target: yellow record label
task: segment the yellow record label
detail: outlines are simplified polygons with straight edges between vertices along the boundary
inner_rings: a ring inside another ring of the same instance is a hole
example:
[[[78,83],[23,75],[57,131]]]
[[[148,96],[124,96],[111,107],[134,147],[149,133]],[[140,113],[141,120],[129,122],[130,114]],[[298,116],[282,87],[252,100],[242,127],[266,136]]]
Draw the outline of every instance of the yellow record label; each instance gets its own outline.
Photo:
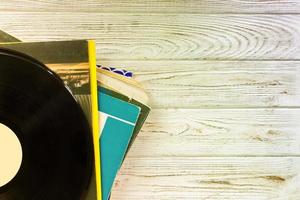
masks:
[[[8,183],[15,177],[19,170],[22,162],[22,149],[21,144],[18,138],[12,130],[3,124],[0,123],[0,188]]]

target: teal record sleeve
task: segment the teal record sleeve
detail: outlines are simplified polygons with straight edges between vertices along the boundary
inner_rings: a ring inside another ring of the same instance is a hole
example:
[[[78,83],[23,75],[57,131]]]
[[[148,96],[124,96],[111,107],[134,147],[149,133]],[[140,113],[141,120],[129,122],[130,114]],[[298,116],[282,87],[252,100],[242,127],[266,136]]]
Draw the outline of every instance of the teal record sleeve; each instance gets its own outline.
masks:
[[[102,186],[102,200],[108,200],[114,181],[124,159],[128,146],[133,135],[134,130],[139,116],[142,108],[130,103],[114,97],[102,91],[102,89],[98,86],[98,100],[100,131],[101,162]]]

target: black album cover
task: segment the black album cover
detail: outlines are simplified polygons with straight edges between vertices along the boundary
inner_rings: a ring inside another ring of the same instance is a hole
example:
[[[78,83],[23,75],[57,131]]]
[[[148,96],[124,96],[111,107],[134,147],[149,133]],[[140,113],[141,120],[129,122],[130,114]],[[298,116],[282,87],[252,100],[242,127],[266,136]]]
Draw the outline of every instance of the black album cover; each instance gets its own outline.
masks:
[[[0,123],[2,127],[1,135],[5,137],[0,140],[11,144],[9,135],[13,135],[17,136],[14,140],[19,142],[19,147],[16,149],[21,150],[16,156],[17,151],[5,143],[1,144],[1,166],[2,175],[12,173],[10,178],[1,181],[0,194],[0,200],[50,200],[54,199],[63,200],[81,199],[85,197],[90,183],[94,161],[93,140],[91,128],[83,111],[72,94],[59,77],[44,65],[30,56],[18,52],[0,48]],[[17,168],[13,172],[7,165],[4,169],[2,167],[16,157],[22,159]],[[6,155],[2,153],[6,151]]]
[[[91,55],[90,47],[94,44],[92,41],[81,40],[77,41],[42,42],[23,43],[19,42],[7,43],[1,43],[0,48],[7,49],[26,54],[39,61],[52,71],[52,75],[61,81],[71,93],[77,103],[79,103],[82,110],[89,124],[89,128],[93,131],[92,135],[94,144],[95,155],[99,150],[99,144],[95,144],[96,140],[95,139],[98,135],[93,123],[98,122],[97,116],[92,114],[94,110],[98,111],[97,103],[93,103],[93,98],[96,94],[96,84],[94,92],[91,82],[91,75],[94,75],[91,71],[91,59],[94,59],[95,55]],[[93,174],[91,183],[87,189],[88,190],[86,199],[94,200],[101,196],[100,177],[100,166],[97,166],[92,169]],[[74,120],[73,123],[69,124],[69,127],[74,127],[79,123]],[[11,67],[12,73],[18,74],[18,71]],[[67,107],[62,108],[67,114],[70,109]],[[28,70],[28,76],[26,80],[31,80],[32,78]],[[0,39],[7,38],[3,33]],[[0,200],[1,198],[1,190],[0,192]],[[9,200],[16,200],[14,199],[6,199]],[[59,118],[60,114],[56,116]],[[77,176],[75,173],[73,177]],[[13,41],[12,37],[10,41]],[[68,130],[64,131],[68,133]],[[5,74],[1,72],[2,75]]]

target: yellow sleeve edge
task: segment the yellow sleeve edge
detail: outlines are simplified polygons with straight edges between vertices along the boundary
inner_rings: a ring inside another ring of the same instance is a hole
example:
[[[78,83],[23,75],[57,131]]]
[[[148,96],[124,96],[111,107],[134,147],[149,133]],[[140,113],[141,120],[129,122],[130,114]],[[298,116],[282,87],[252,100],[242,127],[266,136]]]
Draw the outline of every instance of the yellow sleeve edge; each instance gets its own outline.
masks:
[[[101,173],[100,154],[99,133],[98,109],[98,104],[97,85],[97,81],[96,60],[96,51],[95,42],[92,40],[88,40],[88,53],[89,57],[90,75],[91,96],[92,108],[92,125],[93,137],[95,156],[95,171],[96,181],[97,189],[96,187],[97,194],[97,198],[98,200],[102,200],[102,196]]]

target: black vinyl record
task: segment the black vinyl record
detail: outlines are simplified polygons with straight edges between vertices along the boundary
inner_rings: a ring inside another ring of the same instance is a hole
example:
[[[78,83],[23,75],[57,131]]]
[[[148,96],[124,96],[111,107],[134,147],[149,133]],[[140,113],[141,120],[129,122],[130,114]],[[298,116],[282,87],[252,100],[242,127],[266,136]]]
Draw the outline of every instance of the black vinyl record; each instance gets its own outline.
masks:
[[[68,89],[59,77],[40,62],[28,56],[18,52],[4,49],[0,49],[0,123],[10,128],[16,135],[20,142],[23,154],[20,168],[12,180],[0,188],[0,200],[83,200],[88,187],[93,169],[93,145],[91,128],[81,108]],[[9,154],[12,152],[5,152]]]

